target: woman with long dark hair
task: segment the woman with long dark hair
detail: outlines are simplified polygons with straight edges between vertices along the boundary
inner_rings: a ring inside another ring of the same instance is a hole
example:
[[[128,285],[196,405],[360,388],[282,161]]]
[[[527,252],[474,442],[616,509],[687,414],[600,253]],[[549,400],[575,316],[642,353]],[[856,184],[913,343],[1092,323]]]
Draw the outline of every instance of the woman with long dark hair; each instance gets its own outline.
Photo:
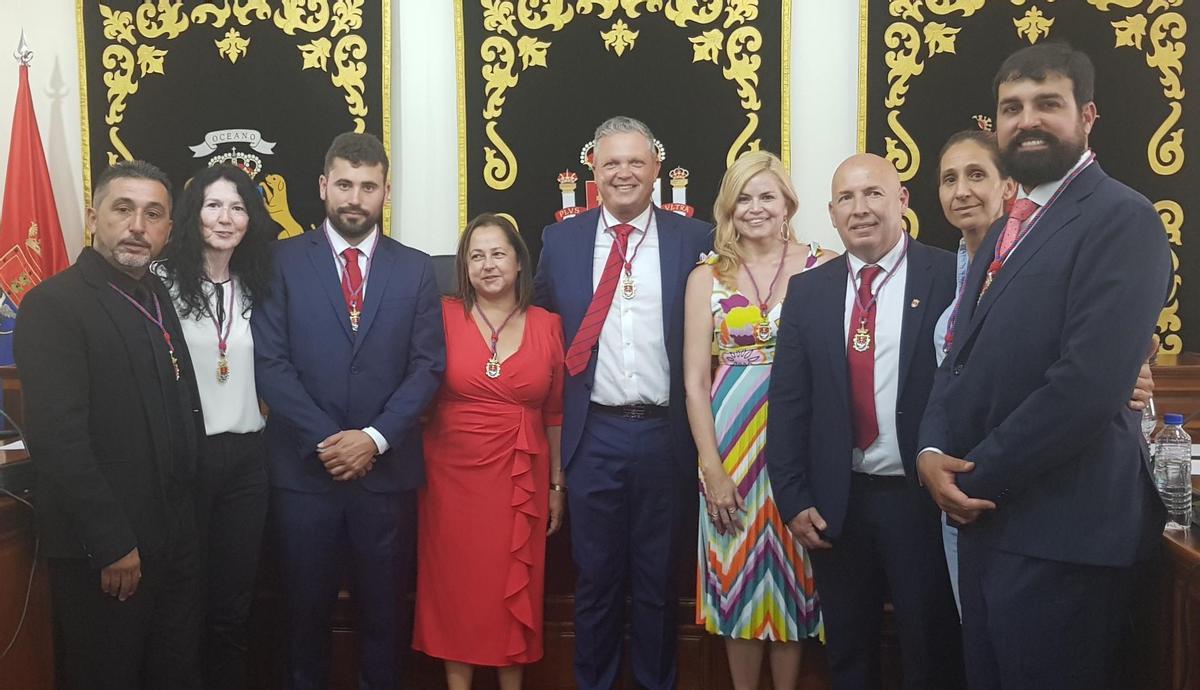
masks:
[[[199,488],[197,512],[205,596],[201,663],[207,688],[243,688],[246,682],[246,621],[250,605],[267,505],[268,490],[262,430],[265,424],[255,386],[253,340],[249,324],[252,309],[269,291],[270,243],[277,231],[253,182],[245,172],[231,164],[202,169],[185,187],[174,205],[172,237],[155,269],[170,291],[194,365],[203,413],[206,439],[197,469]]]

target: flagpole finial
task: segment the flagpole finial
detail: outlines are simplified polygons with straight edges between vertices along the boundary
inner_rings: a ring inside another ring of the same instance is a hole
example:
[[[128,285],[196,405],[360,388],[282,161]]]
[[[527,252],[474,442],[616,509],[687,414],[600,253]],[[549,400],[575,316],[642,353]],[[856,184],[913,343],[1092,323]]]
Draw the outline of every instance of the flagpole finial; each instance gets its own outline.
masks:
[[[16,51],[13,55],[17,62],[22,65],[28,65],[32,62],[33,52],[29,46],[22,28],[19,44]]]

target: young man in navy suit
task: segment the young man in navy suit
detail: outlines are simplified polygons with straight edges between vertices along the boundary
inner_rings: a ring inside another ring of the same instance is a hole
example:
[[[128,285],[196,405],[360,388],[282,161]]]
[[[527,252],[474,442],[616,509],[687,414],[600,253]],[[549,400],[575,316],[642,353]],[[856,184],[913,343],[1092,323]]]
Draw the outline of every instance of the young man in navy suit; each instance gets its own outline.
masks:
[[[328,217],[319,229],[281,242],[276,247],[271,298],[255,309],[252,319],[258,390],[270,409],[266,430],[273,522],[289,612],[286,688],[323,690],[329,684],[329,621],[347,563],[352,577],[358,611],[359,687],[388,690],[400,687],[398,614],[402,577],[409,568],[413,492],[424,481],[419,417],[439,386],[445,358],[439,298],[429,257],[384,235],[379,223],[388,191],[388,159],[382,143],[371,134],[339,134],[328,151],[319,187]]]
[[[1163,523],[1163,507],[1153,486],[1147,449],[1139,430],[1140,415],[1125,406],[1171,280],[1171,257],[1159,216],[1143,196],[1104,174],[1087,144],[1098,113],[1093,98],[1094,69],[1087,56],[1063,44],[1044,43],[1016,52],[1003,63],[995,79],[998,137],[1005,163],[1021,187],[1011,213],[992,227],[970,269],[951,349],[937,379],[921,432],[920,477],[937,503],[960,524],[959,560],[966,667],[971,688],[1107,688],[1114,684],[1113,664],[1129,611],[1134,567],[1155,554]]]
[[[573,557],[577,566],[575,672],[581,690],[611,689],[619,674],[627,587],[630,599],[632,673],[640,688],[666,690],[676,686],[677,560],[690,541],[682,528],[696,507],[696,454],[686,417],[682,379],[683,298],[687,277],[701,254],[711,248],[710,225],[655,208],[650,200],[661,164],[656,141],[646,124],[629,117],[613,117],[595,130],[594,170],[602,206],[546,228],[535,284],[537,304],[561,315],[567,348],[562,453],[567,482]]]
[[[843,260],[832,261],[790,279],[769,391],[767,462],[776,501],[793,534],[809,551],[826,627],[833,688],[844,689],[880,688],[881,621],[886,594],[890,594],[900,644],[904,688],[914,690],[962,687],[959,628],[944,557],[937,508],[916,482],[914,466],[918,429],[937,365],[932,340],[935,323],[954,295],[955,261],[951,254],[910,240],[902,229],[908,194],[891,163],[873,154],[859,154],[844,161],[834,174],[829,213],[848,251]]]

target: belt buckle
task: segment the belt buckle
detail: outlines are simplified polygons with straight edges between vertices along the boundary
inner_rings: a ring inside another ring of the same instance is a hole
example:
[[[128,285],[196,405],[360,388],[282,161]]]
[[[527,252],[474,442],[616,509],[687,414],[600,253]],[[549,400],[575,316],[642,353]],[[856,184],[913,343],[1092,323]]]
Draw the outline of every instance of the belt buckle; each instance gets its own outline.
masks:
[[[648,411],[645,406],[628,405],[622,407],[622,417],[631,420],[641,420],[647,418]]]

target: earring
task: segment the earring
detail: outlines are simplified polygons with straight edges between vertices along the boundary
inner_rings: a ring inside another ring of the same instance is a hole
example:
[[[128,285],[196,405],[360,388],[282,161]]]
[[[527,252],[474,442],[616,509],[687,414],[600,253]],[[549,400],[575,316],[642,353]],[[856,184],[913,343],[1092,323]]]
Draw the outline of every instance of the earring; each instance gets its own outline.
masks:
[[[735,228],[734,227],[733,233],[735,242],[739,242],[741,238],[741,236],[740,231],[739,231]]]
[[[789,229],[786,222],[781,225],[780,232],[780,239],[784,241],[789,240],[790,236]]]

